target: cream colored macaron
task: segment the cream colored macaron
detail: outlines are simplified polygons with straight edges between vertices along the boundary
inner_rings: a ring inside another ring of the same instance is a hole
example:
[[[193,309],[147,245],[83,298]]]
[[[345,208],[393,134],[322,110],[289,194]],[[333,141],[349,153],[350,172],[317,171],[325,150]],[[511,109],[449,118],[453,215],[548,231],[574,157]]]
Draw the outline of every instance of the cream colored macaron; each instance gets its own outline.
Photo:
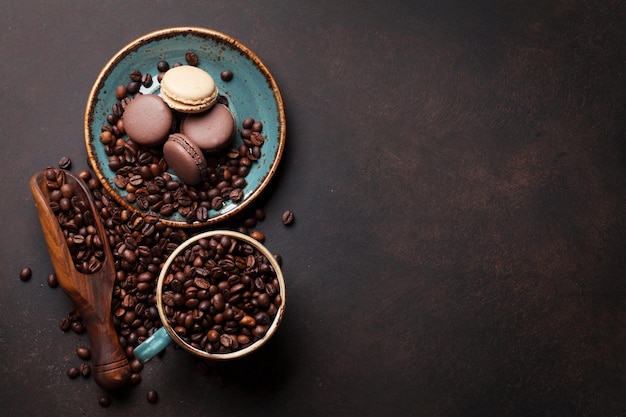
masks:
[[[164,73],[160,85],[161,91],[161,97],[166,104],[171,108],[182,113],[196,113],[205,111],[212,107],[216,101],[218,96],[218,90],[211,75],[200,68],[189,65],[181,65],[170,69]]]

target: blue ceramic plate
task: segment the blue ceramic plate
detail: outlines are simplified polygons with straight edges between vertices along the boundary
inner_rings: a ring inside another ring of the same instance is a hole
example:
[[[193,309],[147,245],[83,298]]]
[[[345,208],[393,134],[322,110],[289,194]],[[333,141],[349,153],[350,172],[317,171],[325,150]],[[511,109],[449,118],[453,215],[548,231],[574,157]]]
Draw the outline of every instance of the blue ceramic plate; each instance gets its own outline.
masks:
[[[136,69],[153,76],[154,84],[149,88],[142,87],[141,92],[159,94],[156,65],[159,60],[165,60],[172,65],[176,62],[186,63],[185,54],[192,50],[198,55],[200,67],[213,76],[220,95],[227,97],[229,107],[236,117],[238,129],[233,147],[237,147],[244,142],[239,135],[243,119],[250,117],[262,122],[265,141],[262,146],[262,157],[253,163],[246,180],[243,199],[238,202],[227,201],[220,210],[209,210],[209,219],[205,222],[189,222],[177,212],[167,217],[161,216],[161,220],[167,224],[180,227],[191,227],[206,226],[226,219],[239,212],[252,202],[266,187],[276,170],[282,155],[285,139],[285,118],[282,98],[273,77],[255,54],[233,38],[215,31],[193,27],[181,27],[160,30],[139,38],[122,49],[108,62],[97,78],[89,95],[84,119],[85,141],[90,164],[106,190],[121,205],[133,211],[144,212],[125,200],[126,191],[114,185],[115,172],[109,167],[105,146],[100,140],[101,129],[116,102],[115,91],[118,86],[128,84],[130,73]],[[219,77],[222,70],[231,70],[234,75],[232,81],[226,82]]]

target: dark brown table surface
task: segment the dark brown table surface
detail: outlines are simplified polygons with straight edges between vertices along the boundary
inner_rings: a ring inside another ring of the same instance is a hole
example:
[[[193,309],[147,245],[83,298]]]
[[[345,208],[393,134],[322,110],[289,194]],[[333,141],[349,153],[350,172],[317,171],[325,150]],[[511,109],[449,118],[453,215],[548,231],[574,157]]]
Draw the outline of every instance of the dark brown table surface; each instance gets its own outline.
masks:
[[[0,162],[3,169],[0,178],[2,243],[0,253],[0,414],[8,416],[57,415],[310,416],[625,416],[626,404],[626,4],[617,0],[467,1],[463,0],[264,2],[246,4],[232,1],[84,2],[9,1],[0,14]],[[269,249],[283,255],[288,295],[286,317],[276,337],[252,358],[222,366],[208,375],[200,374],[191,355],[173,348],[144,367],[141,384],[115,396],[107,410],[97,404],[103,392],[92,379],[70,380],[64,372],[78,361],[73,351],[88,338],[60,331],[56,323],[72,309],[64,293],[45,284],[51,266],[27,183],[32,175],[68,155],[76,172],[87,167],[82,121],[87,94],[102,66],[123,46],[148,32],[172,26],[201,26],[229,34],[254,51],[273,73],[285,100],[288,127],[286,148],[278,174],[261,202],[268,216],[261,226]],[[286,208],[296,213],[296,223],[287,229],[279,220]],[[24,283],[17,278],[22,267],[31,266],[34,278]],[[161,395],[158,405],[148,404],[145,394],[153,388]]]

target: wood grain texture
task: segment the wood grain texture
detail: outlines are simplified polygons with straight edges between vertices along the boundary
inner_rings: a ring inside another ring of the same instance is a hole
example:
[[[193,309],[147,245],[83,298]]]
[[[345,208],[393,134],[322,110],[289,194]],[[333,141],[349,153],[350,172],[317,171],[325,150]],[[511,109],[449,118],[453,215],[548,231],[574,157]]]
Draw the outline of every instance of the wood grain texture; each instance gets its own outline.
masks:
[[[52,264],[61,288],[65,292],[80,315],[88,333],[91,344],[93,376],[97,383],[104,388],[112,389],[124,386],[130,381],[130,370],[127,358],[119,343],[118,337],[111,319],[111,301],[115,272],[113,258],[101,219],[98,215],[94,216],[96,227],[104,246],[105,258],[100,269],[94,273],[86,274],[77,271],[57,218],[49,206],[48,190],[43,171],[32,176],[30,185]],[[77,197],[89,203],[91,213],[99,213],[95,207],[89,192],[81,180],[69,172],[65,172],[66,182],[73,186]]]

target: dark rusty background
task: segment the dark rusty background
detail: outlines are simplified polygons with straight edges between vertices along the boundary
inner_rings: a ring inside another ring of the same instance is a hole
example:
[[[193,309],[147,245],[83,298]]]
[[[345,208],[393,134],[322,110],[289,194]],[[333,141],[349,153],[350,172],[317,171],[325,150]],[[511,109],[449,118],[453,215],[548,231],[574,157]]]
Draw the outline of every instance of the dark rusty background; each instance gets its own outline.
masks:
[[[8,416],[35,415],[352,416],[626,416],[626,3],[617,0],[467,1],[462,0],[269,2],[250,4],[237,1],[82,2],[8,1],[0,15],[0,130],[2,243],[0,253],[0,413]],[[72,159],[74,172],[88,166],[82,136],[83,111],[89,90],[102,66],[124,45],[152,30],[187,25],[211,28],[233,36],[254,51],[273,73],[285,100],[288,131],[286,149],[277,177],[262,198],[268,216],[261,226],[269,250],[283,254],[288,296],[286,316],[276,338],[255,356],[202,375],[189,355],[174,349],[145,366],[142,384],[115,398],[109,410],[96,404],[102,392],[91,379],[68,380],[64,370],[78,362],[73,350],[87,337],[61,333],[56,322],[72,308],[60,289],[49,289],[45,281],[51,267],[28,186],[30,176],[66,155]],[[295,211],[296,223],[288,229],[279,222],[284,209]],[[32,266],[35,276],[25,284],[17,278],[22,266]],[[144,399],[149,388],[158,390],[161,402],[153,406]]]

